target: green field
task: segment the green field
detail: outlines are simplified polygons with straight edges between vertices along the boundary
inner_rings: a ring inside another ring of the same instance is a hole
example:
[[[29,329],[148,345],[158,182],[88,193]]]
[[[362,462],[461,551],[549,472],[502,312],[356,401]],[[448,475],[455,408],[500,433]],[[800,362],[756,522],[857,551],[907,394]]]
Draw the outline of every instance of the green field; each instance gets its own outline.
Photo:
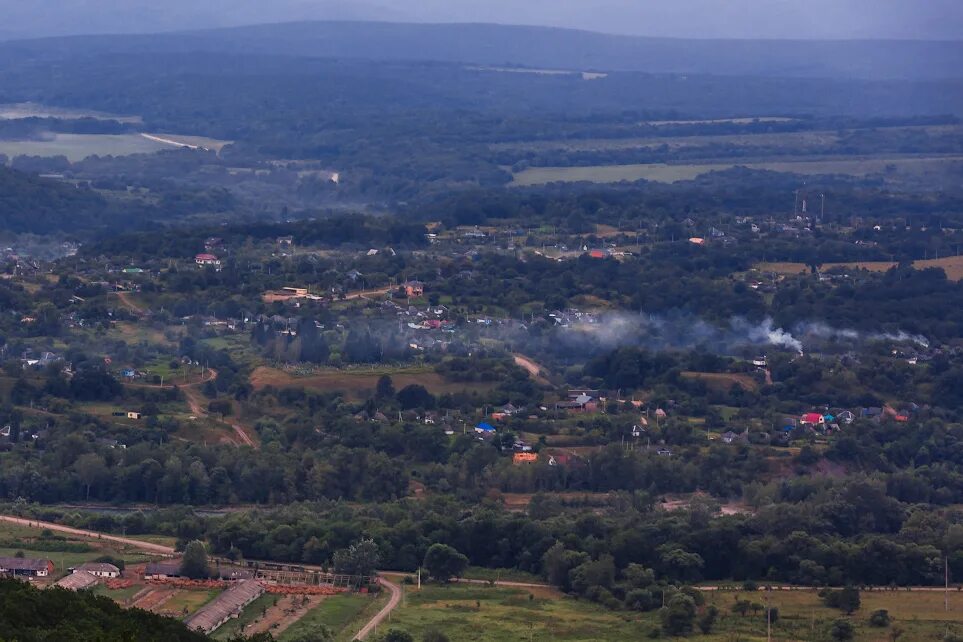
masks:
[[[120,544],[70,535],[56,534],[52,537],[42,537],[41,530],[0,521],[0,557],[13,556],[21,552],[28,558],[50,559],[55,565],[54,577],[58,577],[66,573],[69,567],[76,566],[104,555],[109,555],[120,558],[129,563],[135,563],[150,560],[149,556]]]
[[[56,134],[51,140],[37,141],[0,141],[0,154],[4,154],[11,158],[22,155],[51,157],[63,155],[73,163],[92,155],[103,155],[123,156],[144,153],[152,153],[167,149],[173,149],[173,146],[145,138],[138,134]]]
[[[328,626],[335,634],[337,640],[350,640],[366,622],[378,612],[387,601],[387,595],[373,596],[347,593],[326,598],[323,602],[286,630],[280,637],[281,642],[296,639],[320,625]]]
[[[217,640],[227,640],[242,632],[244,627],[260,617],[263,611],[273,606],[279,597],[266,592],[250,604],[246,606],[239,617],[230,620],[216,630],[212,637]]]
[[[417,639],[427,631],[434,629],[445,633],[452,642],[542,640],[614,641],[646,639],[660,627],[659,612],[640,613],[611,611],[598,605],[538,590],[530,599],[528,590],[498,587],[455,585],[451,586],[426,586],[420,592],[409,586],[404,604],[393,614],[391,624],[385,627],[406,630]],[[847,618],[838,611],[823,606],[814,591],[772,592],[770,603],[780,611],[773,628],[773,641],[819,641],[828,640],[827,631],[834,620],[845,618],[856,627],[856,642],[890,641],[892,631],[903,630],[901,640],[942,640],[946,630],[963,632],[963,592],[950,592],[950,613],[943,613],[943,592],[863,592],[861,609]],[[702,634],[697,630],[687,639],[716,642],[763,642],[766,638],[766,620],[762,608],[743,616],[733,613],[731,607],[739,598],[761,605],[766,601],[765,593],[719,591],[706,593],[706,605],[715,604],[719,610],[719,617],[711,634]],[[887,609],[894,622],[888,627],[878,628],[868,625],[869,614],[878,609]]]
[[[222,591],[218,589],[210,590],[183,590],[179,591],[159,609],[159,613],[176,617],[185,617],[195,612],[219,595]]]
[[[611,183],[642,180],[667,183],[689,180],[710,172],[727,170],[737,166],[754,169],[810,175],[839,174],[862,176],[887,172],[890,165],[899,171],[917,174],[935,170],[946,163],[963,160],[962,156],[929,157],[860,158],[837,158],[814,160],[745,162],[739,163],[680,164],[676,165],[658,164],[621,165],[575,167],[533,167],[515,174],[512,185],[520,187],[546,184],[556,182],[580,182]]]

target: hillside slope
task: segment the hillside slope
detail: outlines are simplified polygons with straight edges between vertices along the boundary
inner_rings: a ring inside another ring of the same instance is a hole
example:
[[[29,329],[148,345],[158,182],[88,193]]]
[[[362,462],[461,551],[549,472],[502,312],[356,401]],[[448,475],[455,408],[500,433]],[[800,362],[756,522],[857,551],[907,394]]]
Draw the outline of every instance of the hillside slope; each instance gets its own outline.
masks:
[[[371,22],[312,21],[140,36],[84,36],[9,43],[20,51],[42,53],[80,46],[84,52],[122,53],[126,51],[242,53],[403,61],[424,60],[482,65],[516,65],[535,68],[749,76],[932,80],[963,77],[963,42],[885,41],[694,40],[619,36],[567,29],[483,24],[422,24]]]

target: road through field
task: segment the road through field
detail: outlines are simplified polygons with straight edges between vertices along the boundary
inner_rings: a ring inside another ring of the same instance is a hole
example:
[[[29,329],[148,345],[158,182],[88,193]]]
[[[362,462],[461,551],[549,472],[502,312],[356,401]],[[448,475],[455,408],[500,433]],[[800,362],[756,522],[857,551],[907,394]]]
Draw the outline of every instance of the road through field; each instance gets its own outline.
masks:
[[[57,532],[88,537],[94,539],[119,543],[133,547],[146,552],[165,555],[175,555],[175,548],[135,539],[104,534],[92,531],[74,528],[54,523],[22,518],[11,516],[0,515],[0,521],[40,529],[47,529]]]
[[[381,586],[387,589],[392,593],[388,603],[360,630],[353,640],[365,640],[381,624],[400,603],[402,594],[399,586],[390,582],[383,577],[379,577],[378,581]]]

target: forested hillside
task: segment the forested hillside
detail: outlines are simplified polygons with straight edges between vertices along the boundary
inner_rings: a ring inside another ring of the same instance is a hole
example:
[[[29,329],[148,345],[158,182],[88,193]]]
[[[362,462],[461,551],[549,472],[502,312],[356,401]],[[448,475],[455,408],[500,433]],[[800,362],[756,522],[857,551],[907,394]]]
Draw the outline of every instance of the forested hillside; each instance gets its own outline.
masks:
[[[177,620],[160,616],[139,609],[125,610],[108,597],[99,597],[86,592],[72,592],[60,589],[40,590],[25,582],[0,579],[0,639],[18,642],[42,642],[68,640],[75,642],[126,642],[134,640],[141,642],[203,642],[208,637],[188,631],[185,625]]]
[[[105,199],[91,189],[82,189],[57,181],[37,177],[0,166],[0,229],[15,232],[42,233],[74,229],[81,221],[93,226],[105,225],[112,220],[112,214]]]
[[[18,43],[16,47],[48,52],[57,48],[78,48],[98,52],[152,51],[158,53],[235,53],[337,58],[356,58],[380,61],[436,61],[485,65],[530,67],[535,68],[749,76],[831,78],[922,79],[959,78],[963,53],[957,42],[871,41],[832,41],[698,40],[620,36],[566,29],[482,24],[414,24],[375,22],[299,22],[147,36],[96,36]]]

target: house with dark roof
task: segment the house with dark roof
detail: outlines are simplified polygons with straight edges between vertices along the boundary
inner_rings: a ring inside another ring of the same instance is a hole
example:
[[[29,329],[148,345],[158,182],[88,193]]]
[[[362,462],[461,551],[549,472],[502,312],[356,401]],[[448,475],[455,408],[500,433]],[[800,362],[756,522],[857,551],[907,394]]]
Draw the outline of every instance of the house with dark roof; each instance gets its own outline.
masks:
[[[151,562],[146,565],[144,576],[146,580],[161,580],[171,578],[176,578],[181,577],[180,563],[176,562]]]
[[[54,564],[51,560],[10,557],[2,557],[0,560],[0,575],[6,575],[18,577],[35,577],[40,578],[47,577],[56,570]]]

